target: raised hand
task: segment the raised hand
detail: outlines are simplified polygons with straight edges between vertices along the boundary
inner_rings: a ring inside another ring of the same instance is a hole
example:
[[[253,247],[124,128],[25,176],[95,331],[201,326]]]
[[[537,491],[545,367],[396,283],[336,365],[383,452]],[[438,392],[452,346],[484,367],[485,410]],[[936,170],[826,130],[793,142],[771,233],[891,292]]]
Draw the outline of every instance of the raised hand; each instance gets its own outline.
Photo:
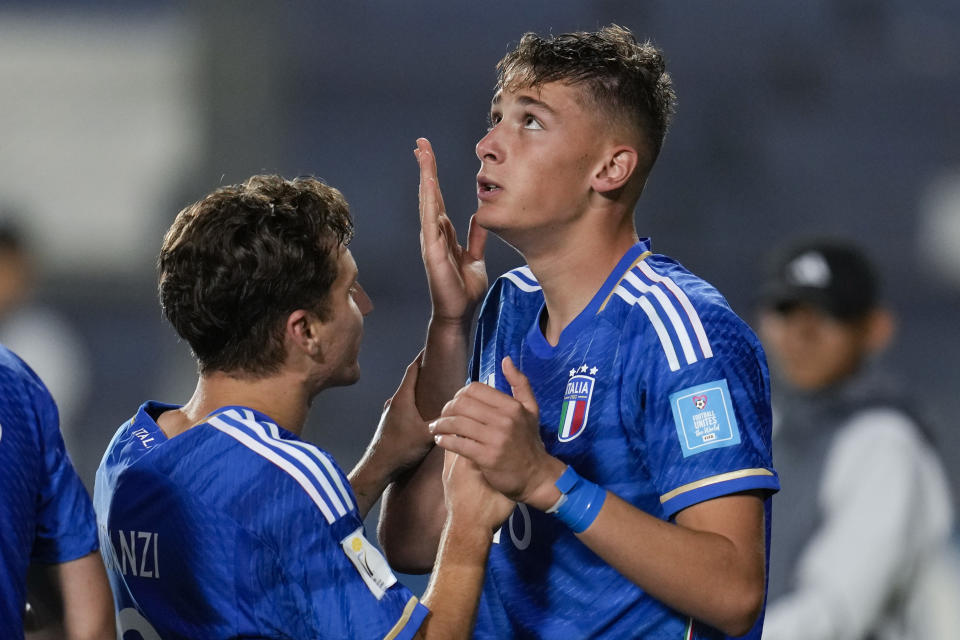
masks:
[[[434,443],[426,425],[415,404],[414,396],[422,355],[422,351],[407,368],[397,391],[386,401],[377,429],[362,458],[350,474],[350,481],[358,500],[358,508],[363,515],[376,502],[387,485],[395,480],[400,473],[418,464],[432,449]]]
[[[420,172],[419,199],[421,252],[427,276],[433,310],[433,320],[447,323],[469,323],[476,306],[487,290],[488,282],[484,260],[484,252],[487,232],[471,218],[468,230],[466,247],[459,245],[454,227],[447,214],[438,182],[436,159],[429,141],[424,138],[418,138],[415,152]]]
[[[482,383],[473,383],[459,391],[444,408],[439,419],[429,425],[438,445],[450,452],[455,452],[475,462],[491,486],[513,500],[520,501],[542,510],[549,508],[560,495],[553,484],[566,467],[563,462],[547,454],[539,433],[539,410],[527,378],[516,368],[508,356],[503,362],[503,371],[512,388],[512,397]]]

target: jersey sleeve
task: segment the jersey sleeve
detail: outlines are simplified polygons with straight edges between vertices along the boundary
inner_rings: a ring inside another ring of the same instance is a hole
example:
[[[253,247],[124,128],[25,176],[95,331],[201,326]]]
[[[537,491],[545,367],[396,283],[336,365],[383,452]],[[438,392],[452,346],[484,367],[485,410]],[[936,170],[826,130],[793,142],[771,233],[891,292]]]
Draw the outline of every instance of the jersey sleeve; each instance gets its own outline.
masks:
[[[318,508],[317,500],[299,492],[298,500],[289,502],[289,517],[275,518],[274,539],[281,550],[283,583],[279,585],[277,602],[299,611],[301,622],[297,637],[336,638],[413,638],[429,611],[410,590],[398,582],[379,550],[367,539],[358,513],[346,499],[354,499],[345,475],[337,468],[328,486],[316,485],[317,493],[330,507],[325,510]],[[341,484],[348,495],[340,494],[343,514],[327,492],[329,486],[339,493]],[[332,464],[332,458],[314,448],[311,457],[323,456]],[[332,469],[326,465],[317,465],[326,472]]]
[[[499,312],[501,307],[501,298],[503,291],[503,279],[498,279],[488,292],[482,304],[478,318],[474,338],[474,345],[468,367],[467,385],[471,382],[488,382],[494,374],[494,369],[488,364],[484,366],[483,358],[484,348],[495,343],[498,331]]]
[[[58,424],[59,420],[56,405],[46,388],[36,379],[37,384],[29,390],[36,419],[40,432],[40,439],[43,450],[43,471],[38,497],[36,534],[31,559],[43,563],[61,563],[82,557],[99,549],[94,511],[88,494],[75,470],[69,457]]]
[[[752,331],[726,306],[716,306],[693,318],[700,326],[693,333],[700,336],[689,351],[694,356],[670,364],[665,356],[663,337],[649,328],[633,360],[639,363],[636,402],[638,436],[646,453],[644,458],[659,494],[664,517],[671,517],[684,508],[720,496],[747,490],[779,490],[779,482],[772,465],[769,375],[761,346]]]

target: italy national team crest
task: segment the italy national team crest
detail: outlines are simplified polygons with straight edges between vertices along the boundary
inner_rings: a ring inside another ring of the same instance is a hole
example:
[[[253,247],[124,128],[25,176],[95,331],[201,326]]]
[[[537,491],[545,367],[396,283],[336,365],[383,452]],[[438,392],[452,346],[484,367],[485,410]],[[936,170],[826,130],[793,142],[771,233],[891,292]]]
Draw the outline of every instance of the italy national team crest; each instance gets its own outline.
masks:
[[[559,441],[564,442],[569,441],[579,436],[583,432],[588,418],[597,369],[596,367],[589,368],[585,363],[578,368],[570,370],[570,377],[565,391],[561,413],[558,434]]]

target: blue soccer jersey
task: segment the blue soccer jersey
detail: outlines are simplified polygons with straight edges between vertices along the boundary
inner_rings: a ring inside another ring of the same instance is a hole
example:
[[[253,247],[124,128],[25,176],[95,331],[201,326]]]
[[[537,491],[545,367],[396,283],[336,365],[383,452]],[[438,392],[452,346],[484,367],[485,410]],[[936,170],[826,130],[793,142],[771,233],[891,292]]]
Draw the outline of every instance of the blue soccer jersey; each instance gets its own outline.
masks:
[[[749,490],[776,491],[780,485],[771,464],[769,378],[762,349],[754,334],[733,312],[715,289],[667,257],[650,254],[648,239],[634,246],[621,260],[591,302],[562,333],[556,347],[547,343],[538,324],[545,304],[540,286],[527,266],[516,269],[499,278],[485,299],[478,326],[470,377],[511,393],[499,364],[507,354],[530,380],[540,410],[541,436],[549,453],[569,464],[582,475],[649,514],[667,521],[685,507],[719,496]],[[721,633],[689,619],[650,597],[577,540],[571,530],[554,518],[520,503],[503,526],[490,557],[476,631],[479,638],[592,638],[699,639],[724,637]],[[644,553],[643,540],[636,540],[635,553]],[[760,621],[748,637],[759,637]],[[767,527],[770,521],[769,497],[766,501]]]
[[[156,638],[411,638],[422,623],[428,610],[396,579],[377,550],[365,539],[355,497],[345,475],[329,454],[277,426],[269,417],[244,407],[225,407],[177,437],[168,440],[154,420],[173,406],[147,402],[115,435],[98,469],[94,499],[102,547],[122,630],[137,630],[145,640]]]
[[[22,638],[28,564],[32,562],[52,564],[75,560],[98,549],[94,514],[90,500],[68,457],[59,428],[57,408],[45,386],[29,367],[5,347],[0,346],[0,638]]]

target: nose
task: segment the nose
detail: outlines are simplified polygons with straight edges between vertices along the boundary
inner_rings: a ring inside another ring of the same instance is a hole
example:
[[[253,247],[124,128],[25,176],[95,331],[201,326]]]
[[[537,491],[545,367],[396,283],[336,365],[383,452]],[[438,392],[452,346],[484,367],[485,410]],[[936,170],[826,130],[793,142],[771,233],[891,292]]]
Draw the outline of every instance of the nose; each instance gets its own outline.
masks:
[[[824,323],[822,319],[822,315],[813,309],[802,306],[792,310],[785,315],[785,323],[792,337],[797,341],[809,342],[814,339],[819,335],[821,327]]]
[[[374,308],[373,302],[359,283],[355,283],[354,291],[352,295],[355,302],[362,315],[365,316],[369,314]]]
[[[499,141],[499,127],[498,125],[491,128],[484,137],[481,138],[476,145],[475,150],[477,157],[482,161],[491,161],[495,162],[499,160],[502,154],[502,150]]]

